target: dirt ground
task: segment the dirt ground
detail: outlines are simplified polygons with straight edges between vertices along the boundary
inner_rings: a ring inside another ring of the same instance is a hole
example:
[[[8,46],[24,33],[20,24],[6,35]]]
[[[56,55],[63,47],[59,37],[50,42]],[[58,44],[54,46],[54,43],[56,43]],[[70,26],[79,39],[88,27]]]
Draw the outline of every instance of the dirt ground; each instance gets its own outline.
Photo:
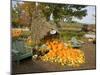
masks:
[[[70,71],[81,70],[85,70],[96,69],[96,48],[95,44],[94,44],[90,42],[83,44],[81,50],[83,50],[85,54],[86,61],[87,62],[79,67],[73,67],[63,66],[63,67],[55,63],[46,62],[40,61],[42,60],[37,60],[33,62],[31,57],[23,60],[19,63],[21,64],[17,64],[14,62],[12,62],[12,66],[11,71],[12,69],[12,75],[19,74],[23,73],[21,74],[28,73],[37,73],[50,72],[65,71]]]

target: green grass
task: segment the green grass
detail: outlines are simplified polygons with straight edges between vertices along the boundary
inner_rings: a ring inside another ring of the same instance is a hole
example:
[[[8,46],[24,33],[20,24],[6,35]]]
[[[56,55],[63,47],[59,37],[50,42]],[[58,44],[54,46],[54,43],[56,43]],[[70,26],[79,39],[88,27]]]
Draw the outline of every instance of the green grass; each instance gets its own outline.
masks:
[[[60,34],[61,39],[66,42],[69,40],[71,40],[72,37],[75,37],[79,40],[84,40],[83,34],[84,36],[85,32],[81,32],[69,31],[64,31],[66,32],[61,31]]]
[[[81,28],[82,26],[82,24],[76,23],[64,23],[63,22],[62,27],[67,28]]]

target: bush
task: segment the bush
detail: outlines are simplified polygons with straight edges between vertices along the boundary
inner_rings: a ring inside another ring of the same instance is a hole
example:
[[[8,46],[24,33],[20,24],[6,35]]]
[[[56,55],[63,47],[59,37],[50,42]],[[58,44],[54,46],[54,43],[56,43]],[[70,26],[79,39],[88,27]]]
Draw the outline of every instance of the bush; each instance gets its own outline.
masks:
[[[25,38],[31,35],[31,32],[29,31],[24,31],[23,30],[22,35],[21,37]]]
[[[81,32],[69,31],[64,31],[66,32],[61,31],[60,35],[62,40],[65,41],[66,41],[70,40],[73,36],[80,40],[83,39],[84,39],[83,36],[85,33],[86,32]]]
[[[81,31],[83,32],[79,32],[78,35],[80,37],[84,36],[85,32]]]
[[[67,41],[71,39],[72,37],[78,35],[74,32],[61,32],[60,34],[61,38],[63,41]]]

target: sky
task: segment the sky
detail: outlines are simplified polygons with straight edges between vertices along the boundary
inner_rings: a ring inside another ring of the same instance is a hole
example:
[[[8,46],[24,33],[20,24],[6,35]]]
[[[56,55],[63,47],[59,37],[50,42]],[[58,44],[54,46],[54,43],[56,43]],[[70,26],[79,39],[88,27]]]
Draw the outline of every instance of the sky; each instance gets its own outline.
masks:
[[[72,20],[74,20],[80,23],[91,24],[95,24],[95,17],[92,16],[95,15],[96,15],[95,9],[96,11],[95,6],[88,6],[85,8],[87,11],[87,15],[80,20],[80,19],[75,18]],[[16,4],[16,2],[14,0],[12,3],[12,6]]]
[[[96,15],[95,9],[96,11],[95,6],[87,6],[85,9],[87,10],[87,14],[84,18],[83,16],[83,19],[79,20],[80,19],[74,19],[74,20],[79,22],[82,23],[91,24],[95,24],[95,17],[92,16],[95,15]]]

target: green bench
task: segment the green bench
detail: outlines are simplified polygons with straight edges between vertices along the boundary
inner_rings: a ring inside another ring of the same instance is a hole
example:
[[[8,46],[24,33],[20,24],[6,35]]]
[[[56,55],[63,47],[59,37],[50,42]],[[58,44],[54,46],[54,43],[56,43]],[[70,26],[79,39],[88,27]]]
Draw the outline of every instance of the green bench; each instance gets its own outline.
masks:
[[[17,63],[20,63],[20,60],[27,58],[31,56],[32,56],[32,48],[30,47],[25,46],[25,45],[24,41],[13,41],[12,44],[12,59],[13,61],[17,61]]]

